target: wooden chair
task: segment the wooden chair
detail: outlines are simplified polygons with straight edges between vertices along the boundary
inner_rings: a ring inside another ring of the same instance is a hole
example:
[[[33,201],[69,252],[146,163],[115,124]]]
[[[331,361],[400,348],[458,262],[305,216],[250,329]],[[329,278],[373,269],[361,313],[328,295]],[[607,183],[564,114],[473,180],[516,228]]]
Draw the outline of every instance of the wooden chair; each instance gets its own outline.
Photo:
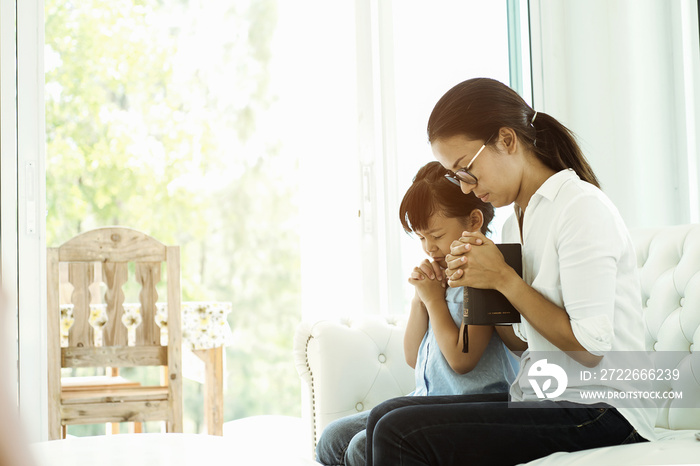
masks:
[[[181,320],[180,266],[179,247],[165,245],[144,233],[125,227],[106,227],[86,232],[73,238],[57,248],[47,248],[48,307],[48,373],[49,439],[62,438],[66,425],[100,423],[165,421],[167,432],[182,432]],[[107,370],[135,366],[167,366],[167,379],[159,386],[140,386],[116,376],[111,384],[93,380],[62,386],[61,368],[103,367]],[[132,345],[128,340],[128,330],[122,321],[124,296],[122,287],[128,280],[130,262],[133,266],[135,280],[141,287],[140,295],[141,323],[136,329]],[[61,316],[59,267],[60,263],[68,263],[73,319],[66,346],[61,345]],[[101,268],[107,319],[96,345],[96,331],[89,323],[91,294],[95,292],[94,273],[97,264]],[[157,295],[156,286],[160,281],[162,263],[166,264],[167,286],[167,345],[161,345],[160,328],[155,321]]]

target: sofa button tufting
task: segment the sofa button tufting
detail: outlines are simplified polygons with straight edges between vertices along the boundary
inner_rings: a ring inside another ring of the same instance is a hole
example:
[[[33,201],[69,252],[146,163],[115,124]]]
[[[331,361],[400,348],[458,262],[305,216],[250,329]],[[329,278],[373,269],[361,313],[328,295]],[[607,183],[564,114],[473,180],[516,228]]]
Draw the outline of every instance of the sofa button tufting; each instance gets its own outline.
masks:
[[[357,412],[362,412],[364,410],[364,406],[362,402],[358,402],[355,406],[355,408]]]
[[[379,354],[378,358],[379,362],[383,364],[384,363],[386,362],[386,356],[383,354]]]
[[[685,303],[685,298],[681,298],[679,303],[680,307],[684,307]]]

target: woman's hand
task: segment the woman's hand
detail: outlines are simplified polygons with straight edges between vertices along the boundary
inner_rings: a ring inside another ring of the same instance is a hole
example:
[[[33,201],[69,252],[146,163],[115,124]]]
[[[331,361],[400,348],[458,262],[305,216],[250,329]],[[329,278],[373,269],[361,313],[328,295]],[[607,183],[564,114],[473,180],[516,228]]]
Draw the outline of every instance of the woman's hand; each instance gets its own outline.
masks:
[[[484,289],[498,289],[510,268],[506,263],[501,252],[492,241],[479,232],[464,232],[459,240],[452,243],[451,248],[451,254],[447,255],[446,260],[448,267],[446,274],[449,278],[448,284],[452,287],[465,286]]]
[[[426,259],[419,266],[415,267],[410,276],[408,281],[415,287],[417,296],[426,306],[430,303],[437,300],[445,301],[445,284],[443,279],[438,279],[433,267],[434,265],[442,271],[437,264]],[[430,278],[429,272],[432,272],[434,278]],[[440,276],[445,276],[442,272]],[[426,270],[430,271],[426,273]]]
[[[448,254],[445,258],[448,267],[445,271],[446,279],[448,280],[452,279],[453,274],[456,281],[463,273],[460,266],[464,264],[456,263],[454,268],[449,268],[449,262],[465,255],[471,248],[471,244],[480,245],[484,242],[479,238],[474,238],[470,236],[470,232],[464,231],[459,239],[452,242],[451,245],[451,254]],[[453,285],[457,287],[462,285]],[[455,276],[455,272],[458,272]]]

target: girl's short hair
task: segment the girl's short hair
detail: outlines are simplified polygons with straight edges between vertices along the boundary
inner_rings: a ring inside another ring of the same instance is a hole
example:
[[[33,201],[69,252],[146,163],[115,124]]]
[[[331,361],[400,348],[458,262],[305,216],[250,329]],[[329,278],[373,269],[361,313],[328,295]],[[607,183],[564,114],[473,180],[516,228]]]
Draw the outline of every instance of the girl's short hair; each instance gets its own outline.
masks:
[[[447,171],[439,162],[433,161],[423,166],[415,176],[412,184],[405,194],[401,203],[399,211],[401,223],[405,231],[409,233],[427,229],[432,215],[438,213],[448,218],[460,218],[466,224],[470,215],[474,209],[480,209],[485,219],[480,229],[483,234],[490,232],[489,225],[494,215],[494,210],[493,206],[478,199],[473,193],[465,194],[461,191],[460,187],[445,178]]]

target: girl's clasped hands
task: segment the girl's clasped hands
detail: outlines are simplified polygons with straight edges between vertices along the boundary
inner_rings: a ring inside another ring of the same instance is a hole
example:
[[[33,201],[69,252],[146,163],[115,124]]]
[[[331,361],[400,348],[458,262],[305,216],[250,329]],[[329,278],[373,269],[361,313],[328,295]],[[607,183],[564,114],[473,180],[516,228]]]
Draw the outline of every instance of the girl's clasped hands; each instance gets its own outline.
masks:
[[[460,238],[451,244],[451,251],[445,258],[447,269],[442,269],[437,262],[425,260],[417,267],[412,272],[408,282],[415,286],[427,289],[429,281],[452,287],[467,286],[484,289],[497,289],[504,279],[508,266],[505,261],[502,254],[493,241],[487,238],[480,232],[471,232],[465,231]],[[427,285],[419,285],[425,281]]]

